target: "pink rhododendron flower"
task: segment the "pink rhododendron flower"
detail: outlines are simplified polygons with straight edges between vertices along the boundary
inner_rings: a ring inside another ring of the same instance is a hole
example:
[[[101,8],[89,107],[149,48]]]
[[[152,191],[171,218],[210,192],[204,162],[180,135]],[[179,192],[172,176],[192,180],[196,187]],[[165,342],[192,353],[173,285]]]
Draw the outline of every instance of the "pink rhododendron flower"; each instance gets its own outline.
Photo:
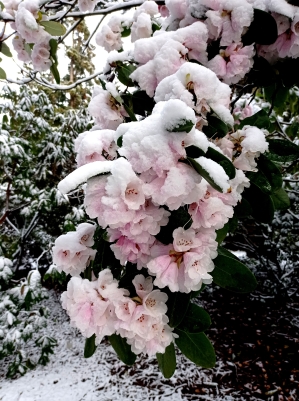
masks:
[[[50,67],[52,65],[52,61],[50,59],[50,48],[49,41],[51,37],[50,36],[46,37],[44,41],[37,43],[34,45],[32,50],[31,57],[34,69],[38,71],[47,71]]]
[[[95,87],[91,101],[89,104],[88,109],[89,113],[95,118],[96,129],[116,129],[123,121],[126,113],[121,103],[121,100],[115,87],[113,84],[106,84],[106,91],[100,87]]]
[[[77,228],[77,232],[70,232],[57,238],[54,247],[52,248],[53,254],[53,261],[56,265],[58,271],[62,271],[73,276],[78,276],[89,265],[90,261],[94,259],[96,251],[88,247],[94,244],[93,237],[95,230],[95,226],[87,223],[82,223]]]
[[[229,46],[233,42],[237,43],[241,41],[241,36],[243,33],[245,27],[249,27],[253,19],[253,7],[245,0],[202,0],[201,4],[211,9],[206,12],[207,18],[205,22],[209,31],[209,37],[214,40],[220,38],[220,46]]]
[[[94,9],[97,3],[95,0],[78,0],[78,6],[80,11],[85,12],[92,12]]]
[[[214,58],[209,61],[207,65],[211,70],[215,72],[217,76],[221,79],[227,84],[237,83],[249,72],[253,65],[253,57],[255,53],[254,47],[253,45],[242,47],[242,44],[235,43],[220,51],[220,55],[216,55]]]
[[[173,233],[174,240],[173,244],[165,245],[155,244],[151,249],[152,260],[146,265],[150,272],[156,276],[154,284],[161,288],[168,286],[173,293],[178,291],[187,293],[191,291],[195,291],[200,289],[203,283],[210,283],[212,278],[209,272],[213,271],[214,265],[211,259],[217,256],[216,250],[218,245],[215,240],[216,236],[215,230],[200,230],[177,228]]]

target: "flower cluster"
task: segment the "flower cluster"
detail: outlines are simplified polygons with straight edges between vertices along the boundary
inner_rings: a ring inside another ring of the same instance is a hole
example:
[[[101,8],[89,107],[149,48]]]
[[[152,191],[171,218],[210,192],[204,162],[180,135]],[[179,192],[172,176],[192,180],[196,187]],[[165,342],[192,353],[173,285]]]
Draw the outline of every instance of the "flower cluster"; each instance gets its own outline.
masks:
[[[123,16],[113,16],[97,37],[97,43],[112,52],[108,59],[109,68],[113,69],[125,64],[132,73],[127,78],[139,88],[138,93],[153,99],[156,104],[149,113],[135,116],[132,104],[124,100],[132,94],[122,93],[117,80],[112,83],[113,73],[101,76],[102,87],[96,87],[89,108],[95,124],[92,130],[81,134],[75,142],[78,169],[63,180],[59,187],[65,193],[86,181],[84,204],[87,215],[104,229],[114,256],[128,273],[133,263],[139,269],[147,269],[147,277],[137,274],[133,280],[134,290],[121,288],[109,269],[102,270],[92,282],[73,276],[63,297],[63,304],[71,318],[71,322],[87,337],[95,334],[99,343],[104,335],[118,334],[127,340],[134,353],[146,352],[150,355],[159,352],[163,353],[175,336],[168,324],[166,301],[168,297],[164,291],[189,293],[200,290],[203,284],[210,284],[217,254],[217,231],[223,228],[234,215],[234,207],[241,201],[243,190],[249,186],[249,180],[243,172],[257,172],[257,158],[268,149],[265,131],[250,125],[233,128],[242,119],[252,114],[251,106],[235,108],[234,117],[229,108],[232,95],[229,85],[237,83],[252,69],[256,46],[252,44],[244,46],[242,41],[254,18],[254,8],[261,4],[262,9],[272,13],[279,12],[271,2],[240,0],[166,0],[166,5],[158,8],[164,20],[160,19],[162,28],[153,33],[152,28],[158,9],[153,1],[145,1],[129,21]],[[79,275],[94,256],[94,251],[79,241],[77,232],[67,234],[56,241],[53,251],[59,268],[73,275]],[[122,35],[130,27],[134,47],[133,51],[116,53],[123,48]],[[227,128],[221,135],[217,128],[211,135],[205,134],[212,117]],[[175,213],[184,214],[184,222],[174,225]],[[233,174],[223,167],[226,163],[232,168]],[[217,51],[210,52],[213,42]]]
[[[163,353],[165,349],[173,340],[172,330],[168,325],[168,319],[165,314],[167,310],[166,302],[168,298],[166,294],[158,290],[154,290],[151,277],[146,278],[142,275],[137,275],[133,281],[136,293],[136,297],[130,298],[128,291],[118,287],[118,282],[113,277],[109,268],[100,272],[97,280],[91,281],[77,277],[73,277],[68,284],[67,291],[62,294],[62,304],[69,314],[72,326],[77,327],[85,337],[90,337],[95,334],[97,343],[100,343],[105,335],[120,334],[131,346],[133,351],[137,354],[144,352],[151,356],[159,352]]]

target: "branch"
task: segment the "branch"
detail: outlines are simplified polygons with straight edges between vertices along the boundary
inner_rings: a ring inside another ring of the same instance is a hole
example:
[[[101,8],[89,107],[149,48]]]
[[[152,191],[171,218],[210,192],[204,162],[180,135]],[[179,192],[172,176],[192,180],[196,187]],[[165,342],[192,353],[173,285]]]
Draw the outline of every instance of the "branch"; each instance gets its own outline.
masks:
[[[79,11],[77,12],[72,12],[67,14],[66,18],[84,18],[90,16],[102,15],[106,15],[119,10],[129,9],[134,7],[138,7],[144,3],[144,0],[131,0],[131,1],[120,3],[117,4],[103,9],[95,10],[91,12],[84,13]],[[53,16],[50,17],[49,20],[57,20],[61,17],[59,12]],[[154,1],[159,5],[164,5],[166,1],[158,0]]]
[[[83,43],[83,47],[84,46],[81,53],[84,53],[87,48],[89,45],[90,41],[98,29],[100,25],[103,21],[105,19],[106,15],[104,15],[98,23],[97,25],[86,41]]]

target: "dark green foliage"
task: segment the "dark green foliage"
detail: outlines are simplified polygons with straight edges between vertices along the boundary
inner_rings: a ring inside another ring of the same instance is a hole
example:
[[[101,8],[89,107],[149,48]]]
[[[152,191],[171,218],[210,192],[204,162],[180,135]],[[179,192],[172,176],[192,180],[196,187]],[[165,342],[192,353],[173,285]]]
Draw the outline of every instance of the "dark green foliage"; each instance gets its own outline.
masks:
[[[97,347],[96,348],[95,341],[96,337],[94,333],[91,337],[87,338],[86,338],[85,342],[84,351],[84,357],[87,358],[91,357],[95,352]]]
[[[176,367],[176,361],[175,348],[173,343],[171,343],[167,348],[166,346],[165,352],[164,354],[158,353],[156,355],[158,362],[159,367],[164,377],[168,379],[169,378],[174,374]]]
[[[176,329],[176,333],[180,336],[175,341],[177,346],[186,357],[197,365],[206,368],[211,368],[215,366],[216,358],[214,349],[212,345],[204,333],[190,333],[182,331],[183,330]]]
[[[128,365],[132,365],[134,364],[136,359],[136,355],[131,351],[131,347],[130,346],[125,339],[118,335],[114,334],[108,337],[110,343],[121,361]]]

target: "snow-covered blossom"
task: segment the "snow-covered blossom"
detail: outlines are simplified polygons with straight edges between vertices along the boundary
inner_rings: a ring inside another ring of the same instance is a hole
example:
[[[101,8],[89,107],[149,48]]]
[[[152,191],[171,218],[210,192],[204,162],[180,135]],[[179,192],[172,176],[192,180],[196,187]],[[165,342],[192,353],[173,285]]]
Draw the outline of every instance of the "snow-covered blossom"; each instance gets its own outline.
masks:
[[[122,25],[123,19],[120,15],[113,15],[110,19],[107,25],[103,25],[101,29],[97,34],[95,39],[97,44],[98,45],[105,48],[105,50],[109,52],[113,50],[120,50],[123,44],[122,42],[121,33],[124,29]]]
[[[230,125],[233,125],[233,118],[229,111],[230,96],[231,90],[228,85],[220,82],[215,73],[207,68],[194,63],[189,62],[182,65],[176,73],[165,78],[161,81],[156,90],[155,99],[156,102],[165,101],[172,99],[179,99],[185,102],[189,107],[193,108],[198,115],[205,117],[211,109],[219,115],[221,119]]]
[[[15,14],[15,24],[17,31],[22,38],[28,43],[39,43],[45,40],[48,34],[41,25],[38,24],[39,20],[44,18],[39,9],[39,4],[38,0],[23,0],[18,6],[18,8]]]
[[[82,166],[82,165],[96,161],[112,160],[116,158],[116,149],[117,147],[114,141],[114,130],[94,130],[82,133],[81,133],[75,141],[75,150],[77,154],[76,160],[78,167]]]
[[[234,144],[234,163],[235,167],[245,171],[257,171],[255,159],[262,153],[268,150],[268,144],[265,138],[265,132],[257,127],[248,126],[244,126],[243,129],[239,130],[232,134],[230,136]]]
[[[127,115],[124,108],[123,109],[122,101],[114,84],[108,82],[106,85],[106,90],[105,90],[98,86],[95,87],[93,93],[92,98],[89,104],[88,109],[89,113],[95,118],[95,129],[116,129],[118,125],[122,123],[125,115]]]
[[[151,36],[153,32],[152,29],[152,17],[158,13],[158,8],[157,4],[153,1],[149,0],[144,2],[140,7],[138,7],[133,16],[133,22],[131,28],[131,41],[134,42],[141,38],[147,38]]]

